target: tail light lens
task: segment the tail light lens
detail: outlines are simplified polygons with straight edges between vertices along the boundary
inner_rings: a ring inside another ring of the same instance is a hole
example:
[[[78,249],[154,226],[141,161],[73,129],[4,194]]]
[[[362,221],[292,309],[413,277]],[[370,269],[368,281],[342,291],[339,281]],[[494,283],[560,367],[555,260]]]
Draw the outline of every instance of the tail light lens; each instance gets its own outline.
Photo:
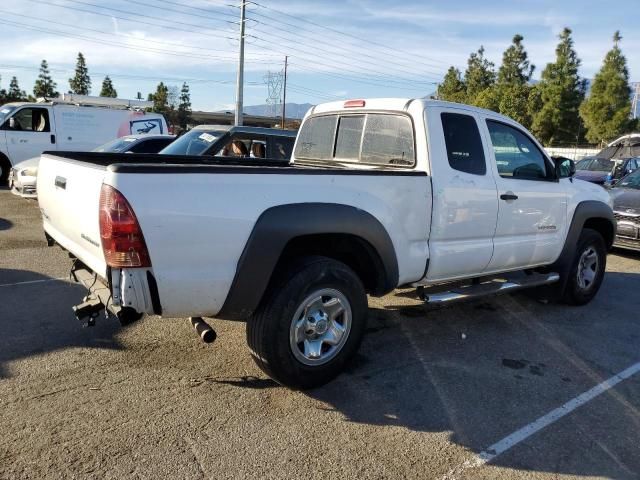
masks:
[[[123,195],[117,190],[111,186],[103,184],[101,190],[99,208],[99,221],[102,246],[106,262],[110,267],[121,268],[150,267],[151,263],[145,241],[138,221],[131,207]]]

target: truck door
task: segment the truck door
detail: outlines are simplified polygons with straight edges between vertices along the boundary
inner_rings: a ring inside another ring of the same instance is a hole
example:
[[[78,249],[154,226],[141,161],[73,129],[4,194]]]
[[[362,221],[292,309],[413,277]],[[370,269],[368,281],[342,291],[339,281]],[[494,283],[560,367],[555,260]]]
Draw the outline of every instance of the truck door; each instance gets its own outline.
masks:
[[[430,258],[426,280],[430,282],[467,276],[483,272],[490,262],[493,252],[493,238],[496,227],[498,205],[495,181],[487,160],[490,152],[482,140],[476,114],[463,108],[445,107],[426,109],[433,196],[432,223],[429,242]]]
[[[487,271],[496,271],[528,267],[553,262],[562,249],[567,226],[567,194],[561,183],[557,181],[554,167],[551,161],[531,137],[515,125],[485,117],[482,126],[487,142],[493,148],[490,157],[498,190],[498,220],[494,240],[494,253]]]
[[[5,131],[6,135],[7,148],[11,159],[14,165],[23,160],[39,156],[44,150],[55,150],[55,133],[52,128],[49,109],[45,107],[25,107],[20,109],[12,116],[10,123]]]

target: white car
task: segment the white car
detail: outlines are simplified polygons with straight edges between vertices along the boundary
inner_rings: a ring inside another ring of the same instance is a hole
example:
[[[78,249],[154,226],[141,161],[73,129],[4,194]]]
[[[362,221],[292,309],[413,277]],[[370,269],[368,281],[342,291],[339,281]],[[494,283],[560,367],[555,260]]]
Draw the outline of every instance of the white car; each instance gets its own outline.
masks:
[[[367,295],[382,296],[399,287],[417,287],[416,295],[428,304],[443,304],[525,288],[549,286],[547,294],[572,305],[583,305],[595,298],[604,277],[608,250],[612,245],[616,225],[608,193],[598,186],[571,178],[572,163],[554,162],[524,127],[497,113],[465,105],[421,99],[373,99],[321,104],[308,111],[297,137],[291,162],[270,162],[249,158],[231,163],[226,159],[150,155],[131,162],[125,155],[75,154],[43,154],[38,175],[39,203],[49,245],[57,243],[74,255],[73,276],[90,290],[88,295],[73,311],[88,324],[107,308],[125,324],[149,313],[168,317],[190,317],[202,337],[205,317],[247,321],[247,341],[257,365],[278,382],[294,388],[312,388],[337,376],[357,350],[366,328]]]
[[[92,150],[93,152],[114,153],[157,153],[173,142],[177,138],[173,135],[137,134],[139,135],[128,135],[111,141]],[[21,162],[11,169],[9,176],[9,187],[14,194],[27,198],[37,198],[36,182],[37,178],[37,171],[40,157],[35,157]]]

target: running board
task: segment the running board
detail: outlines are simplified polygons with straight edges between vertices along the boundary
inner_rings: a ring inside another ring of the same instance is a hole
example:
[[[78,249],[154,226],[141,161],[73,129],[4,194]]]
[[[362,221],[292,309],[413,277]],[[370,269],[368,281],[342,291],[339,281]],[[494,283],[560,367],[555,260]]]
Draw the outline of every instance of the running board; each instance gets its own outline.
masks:
[[[560,278],[559,273],[551,273],[543,274],[536,273],[516,279],[496,278],[480,283],[476,283],[466,286],[458,287],[452,290],[434,293],[430,293],[420,288],[418,292],[420,297],[426,304],[433,305],[445,305],[463,301],[473,300],[487,296],[513,292],[522,289],[536,287],[558,282]]]

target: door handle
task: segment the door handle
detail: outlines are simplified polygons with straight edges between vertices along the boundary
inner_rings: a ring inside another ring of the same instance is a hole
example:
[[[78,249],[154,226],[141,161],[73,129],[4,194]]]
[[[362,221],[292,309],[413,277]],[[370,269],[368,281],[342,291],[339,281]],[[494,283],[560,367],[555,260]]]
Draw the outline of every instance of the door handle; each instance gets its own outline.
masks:
[[[500,195],[500,199],[507,201],[513,200],[517,200],[518,198],[519,197],[512,192],[508,192]]]
[[[50,137],[51,144],[55,144],[56,143],[56,139],[54,134],[51,134]]]

